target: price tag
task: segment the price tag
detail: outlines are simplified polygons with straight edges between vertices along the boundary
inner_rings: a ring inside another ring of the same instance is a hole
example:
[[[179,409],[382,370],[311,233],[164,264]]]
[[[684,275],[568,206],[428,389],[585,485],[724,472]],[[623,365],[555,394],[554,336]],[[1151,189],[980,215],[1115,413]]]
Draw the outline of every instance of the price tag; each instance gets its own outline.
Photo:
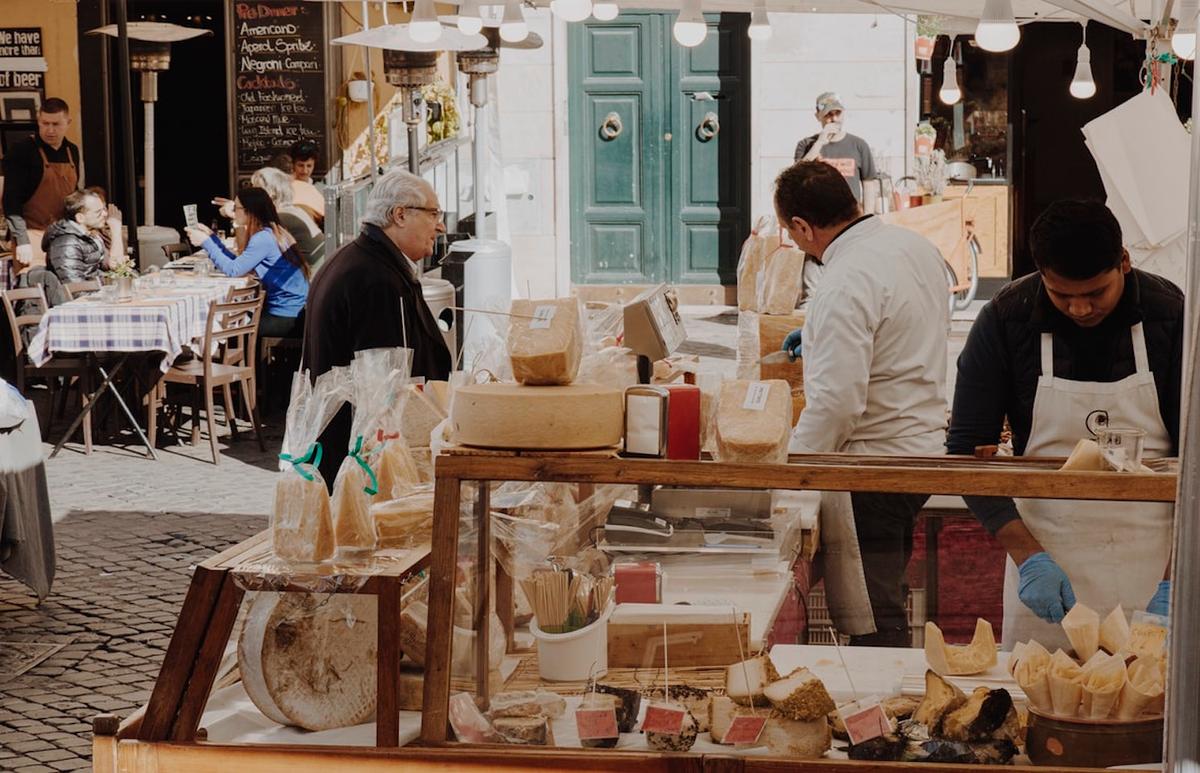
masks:
[[[198,222],[197,205],[193,204],[182,205],[185,217],[185,223],[187,227],[196,226]]]
[[[739,745],[756,744],[765,726],[767,720],[765,716],[746,716],[735,716],[722,741],[723,744]]]
[[[648,706],[642,727],[642,732],[651,732],[672,735],[677,735],[681,732],[685,715],[685,709],[653,703]]]
[[[748,386],[745,400],[743,404],[743,409],[750,410],[761,411],[765,409],[770,390],[770,385],[766,382],[757,381],[759,382],[753,382]]]
[[[620,735],[616,719],[615,709],[580,709],[576,711],[575,716],[579,739],[584,740],[616,738]]]
[[[727,518],[731,517],[731,508],[707,507],[696,507],[694,513],[697,518]]]
[[[557,306],[551,305],[540,305],[535,308],[533,318],[529,325],[529,329],[550,329],[551,323],[557,312]]]
[[[853,703],[838,709],[851,744],[858,744],[886,734],[892,731],[892,722],[878,701],[862,701]]]

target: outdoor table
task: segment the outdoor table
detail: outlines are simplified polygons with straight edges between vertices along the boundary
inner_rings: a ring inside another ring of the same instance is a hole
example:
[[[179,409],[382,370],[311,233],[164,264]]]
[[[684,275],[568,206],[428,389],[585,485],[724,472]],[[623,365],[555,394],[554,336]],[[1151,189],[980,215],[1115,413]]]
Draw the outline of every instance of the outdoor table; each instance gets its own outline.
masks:
[[[245,286],[246,278],[177,276],[152,288],[143,277],[132,299],[105,301],[96,293],[51,308],[43,317],[27,351],[34,365],[42,365],[56,354],[89,354],[116,353],[120,355],[109,372],[98,359],[93,359],[103,380],[87,398],[84,407],[50,455],[55,456],[95,404],[96,399],[106,388],[111,392],[152,458],[157,458],[140,425],[117,390],[110,384],[134,352],[164,352],[159,368],[164,374],[186,347],[191,347],[205,336],[210,303],[226,299],[229,288]]]
[[[0,433],[0,569],[27,586],[37,595],[39,602],[49,595],[55,574],[55,549],[47,483],[41,448],[41,435],[33,402],[28,401],[25,420],[13,430]]]

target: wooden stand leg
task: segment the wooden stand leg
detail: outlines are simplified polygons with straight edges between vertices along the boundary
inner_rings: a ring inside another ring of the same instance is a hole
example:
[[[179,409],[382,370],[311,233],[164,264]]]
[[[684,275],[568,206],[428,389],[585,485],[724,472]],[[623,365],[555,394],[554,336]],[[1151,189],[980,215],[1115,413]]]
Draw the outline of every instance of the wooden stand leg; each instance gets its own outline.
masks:
[[[378,602],[378,633],[376,737],[376,745],[380,747],[399,747],[399,665],[401,654],[399,641],[401,610],[401,582],[399,578],[381,578],[377,596]]]
[[[430,563],[426,654],[421,737],[427,743],[445,742],[448,736],[448,706],[450,690],[453,626],[453,608],[459,529],[459,512],[461,497],[461,482],[458,478],[438,477],[436,481],[433,517],[433,530]]]
[[[505,653],[513,652],[515,647],[514,642],[514,630],[515,606],[513,578],[501,563],[497,561],[495,575],[495,603],[498,616],[505,634]]]
[[[482,709],[487,709],[490,699],[490,661],[489,652],[491,603],[492,557],[490,507],[490,483],[479,480],[474,512],[477,531],[477,543],[475,611],[476,649],[475,655],[476,685],[476,700]]]
[[[198,728],[236,619],[244,592],[235,582],[232,576],[226,571],[216,603],[180,704],[180,710],[172,728],[171,739],[178,742],[190,742],[195,740]]]

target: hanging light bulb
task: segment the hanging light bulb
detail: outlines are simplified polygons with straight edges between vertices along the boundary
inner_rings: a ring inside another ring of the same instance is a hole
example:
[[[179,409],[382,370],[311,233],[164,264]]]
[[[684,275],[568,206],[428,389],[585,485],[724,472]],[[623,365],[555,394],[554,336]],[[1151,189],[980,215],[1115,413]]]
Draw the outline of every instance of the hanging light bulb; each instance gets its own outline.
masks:
[[[1083,40],[1077,54],[1077,64],[1074,76],[1069,87],[1069,94],[1078,99],[1089,99],[1096,94],[1097,88],[1094,80],[1090,63],[1090,50],[1086,43],[1086,20],[1082,23],[1083,31]]]
[[[953,39],[944,65],[942,86],[939,92],[939,97],[945,104],[952,105],[958,103],[962,97],[962,93],[958,83],[956,63],[953,54]]]
[[[430,43],[439,39],[443,31],[434,9],[433,0],[416,0],[409,26],[409,34],[415,42]]]
[[[978,45],[985,50],[993,52],[1004,52],[1013,49],[1020,40],[1020,31],[1015,19],[1011,0],[986,0],[983,13],[975,33],[975,38]]]
[[[1179,20],[1171,40],[1172,49],[1176,55],[1185,60],[1191,60],[1195,58],[1197,41],[1197,15],[1200,4],[1197,0],[1182,0],[1180,7],[1180,13]]]
[[[550,5],[552,12],[567,22],[578,22],[586,19],[592,14],[592,0],[553,0]]]
[[[601,1],[593,3],[592,8],[592,16],[599,21],[611,21],[617,18],[619,14],[619,6],[614,2]]]
[[[765,0],[758,0],[755,5],[751,18],[748,30],[748,36],[754,40],[767,40],[771,38],[772,34],[772,29],[766,11],[765,4]]]
[[[473,35],[481,32],[483,25],[481,14],[480,4],[478,0],[464,0],[459,9],[457,24],[459,31],[467,35]]]
[[[500,27],[500,37],[507,42],[514,43],[524,41],[528,35],[528,26],[519,0],[506,0]]]
[[[673,36],[679,44],[686,47],[695,47],[702,43],[707,35],[707,27],[700,10],[700,0],[683,0],[682,8],[673,27]]]

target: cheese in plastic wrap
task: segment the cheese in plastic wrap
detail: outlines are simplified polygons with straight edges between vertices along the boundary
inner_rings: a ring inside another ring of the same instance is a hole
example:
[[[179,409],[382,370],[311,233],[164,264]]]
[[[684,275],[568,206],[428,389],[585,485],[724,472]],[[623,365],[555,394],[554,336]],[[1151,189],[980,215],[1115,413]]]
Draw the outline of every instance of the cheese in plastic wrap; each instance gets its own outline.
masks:
[[[376,545],[375,529],[369,510],[375,485],[370,475],[354,457],[346,457],[339,469],[331,499],[336,546],[343,551],[372,551]]]
[[[789,385],[783,380],[754,381],[735,380],[723,383],[720,390],[715,415],[716,454],[720,461],[735,463],[786,463],[791,426],[792,399]]]
[[[583,348],[584,332],[578,299],[573,298],[541,300],[513,300],[507,343],[507,351],[511,361],[514,377],[518,382],[528,385],[564,385],[573,382],[578,372]]]
[[[400,497],[375,503],[370,506],[370,515],[377,538],[379,549],[408,548],[429,542],[432,535],[432,518],[434,494],[432,485],[421,485],[411,489]]]
[[[789,314],[794,311],[801,297],[803,289],[805,254],[794,246],[781,245],[766,258],[762,275],[758,287],[758,311],[763,314]]]

